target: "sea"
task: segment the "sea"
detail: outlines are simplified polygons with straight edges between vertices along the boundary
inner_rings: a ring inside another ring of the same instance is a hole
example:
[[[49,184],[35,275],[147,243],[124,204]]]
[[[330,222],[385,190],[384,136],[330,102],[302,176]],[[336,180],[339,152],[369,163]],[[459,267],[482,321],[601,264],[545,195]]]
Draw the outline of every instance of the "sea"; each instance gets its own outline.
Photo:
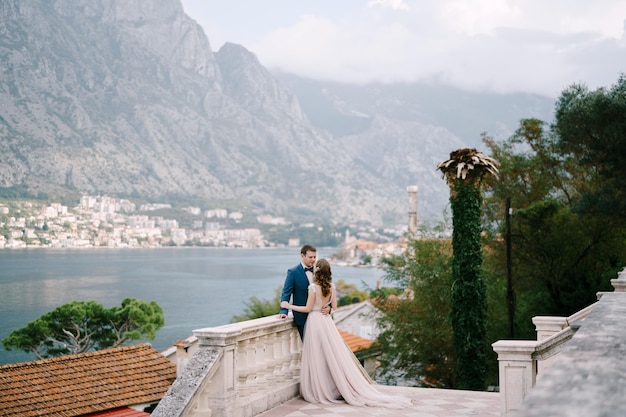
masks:
[[[194,329],[218,326],[230,323],[234,315],[243,315],[252,296],[262,300],[271,300],[282,286],[288,268],[300,262],[299,248],[266,248],[260,249],[184,247],[186,248],[122,249],[0,249],[0,340],[60,305],[73,301],[97,301],[107,308],[120,304],[124,298],[135,298],[147,301],[156,301],[164,311],[165,324],[150,343],[158,351],[165,350],[177,341],[191,335]],[[343,280],[363,290],[375,289],[378,280],[384,280],[384,271],[374,268],[332,265],[333,281]],[[7,351],[0,342],[0,364],[36,360],[36,356],[20,351]],[[337,248],[318,248],[318,258],[329,258],[337,252]]]

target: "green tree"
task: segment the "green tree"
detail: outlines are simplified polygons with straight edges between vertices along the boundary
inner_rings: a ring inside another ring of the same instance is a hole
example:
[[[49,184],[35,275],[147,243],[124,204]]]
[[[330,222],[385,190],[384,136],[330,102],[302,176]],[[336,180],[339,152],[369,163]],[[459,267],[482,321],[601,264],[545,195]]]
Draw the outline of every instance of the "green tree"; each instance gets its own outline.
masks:
[[[340,279],[335,282],[335,283],[337,294],[337,295],[340,299],[342,297],[358,291],[358,287],[354,284],[350,284],[345,281],[346,280]]]
[[[454,345],[457,368],[457,386],[462,389],[484,389],[486,374],[486,316],[487,312],[485,287],[482,275],[481,217],[482,199],[482,188],[484,177],[490,175],[497,176],[497,161],[473,149],[460,149],[450,154],[450,159],[439,164],[437,168],[442,171],[451,190],[450,200],[452,212],[453,228],[452,242],[453,250],[453,260],[452,265],[453,277],[451,319],[454,336]]]
[[[452,250],[450,240],[446,239],[409,240],[409,249],[404,254],[384,259],[385,279],[398,286],[375,291],[379,295],[374,301],[383,313],[378,323],[382,330],[376,341],[381,345],[380,376],[390,384],[399,377],[412,381],[421,386],[455,387],[455,366],[450,315],[451,302],[450,297],[450,290],[452,283]],[[403,292],[399,287],[409,290]]]
[[[282,291],[282,287],[278,287],[275,291],[274,297],[270,300],[264,299],[260,299],[253,295],[248,301],[244,303],[246,307],[243,314],[239,315],[234,315],[231,319],[231,323],[245,321],[278,314],[280,307],[280,302]]]
[[[492,277],[502,276],[505,269],[505,254],[504,241],[500,238],[504,231],[504,201],[510,196],[513,214],[511,220],[512,259],[511,264],[514,291],[516,295],[515,334],[524,338],[535,337],[531,319],[534,315],[569,315],[595,301],[597,291],[608,289],[610,279],[624,263],[624,230],[620,217],[597,216],[573,210],[584,193],[594,188],[595,176],[593,171],[580,164],[578,157],[562,151],[557,134],[547,128],[544,122],[534,119],[525,119],[512,137],[500,144],[485,136],[484,141],[491,150],[492,156],[500,162],[499,180],[491,184],[486,202],[487,224],[495,225],[487,250]]]
[[[137,299],[127,298],[122,301],[121,306],[114,306],[109,310],[113,317],[114,326],[112,326],[116,336],[112,346],[118,346],[124,343],[128,340],[136,340],[145,339],[152,340],[156,337],[156,333],[164,324],[163,310],[155,301],[147,302]]]
[[[592,213],[596,215],[619,216],[626,218],[626,157],[626,76],[622,74],[615,85],[609,89],[601,88],[590,92],[585,85],[573,85],[564,91],[557,102],[554,129],[559,138],[559,144],[565,154],[571,154],[580,165],[585,167],[589,173],[595,177],[594,187],[584,191],[577,209],[585,213]]]
[[[342,296],[338,300],[338,306],[343,306],[358,303],[366,300],[370,298],[370,294],[366,291],[358,290]]]
[[[359,290],[357,286],[353,284],[346,283],[344,279],[340,279],[335,282],[338,300],[338,306],[343,306],[364,301],[370,298],[368,291]]]
[[[157,303],[128,298],[120,305],[107,309],[95,301],[76,301],[65,304],[29,323],[24,327],[10,333],[2,342],[7,350],[17,349],[34,353],[39,359],[98,350],[123,345],[126,341],[145,339],[153,340],[156,335],[156,331],[164,325],[163,311]]]

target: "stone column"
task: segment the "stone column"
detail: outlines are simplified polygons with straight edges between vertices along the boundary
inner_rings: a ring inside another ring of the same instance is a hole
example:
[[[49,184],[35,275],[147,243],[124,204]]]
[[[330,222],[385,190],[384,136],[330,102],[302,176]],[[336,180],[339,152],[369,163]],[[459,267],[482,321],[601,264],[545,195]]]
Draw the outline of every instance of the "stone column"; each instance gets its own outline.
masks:
[[[567,319],[563,317],[553,316],[537,316],[532,318],[532,321],[535,326],[537,335],[537,341],[542,341],[558,333],[568,326]],[[553,356],[545,360],[537,361],[537,374],[540,375],[549,367],[556,356]]]
[[[501,340],[492,344],[494,351],[498,354],[499,374],[499,380],[501,411],[501,416],[512,416],[514,412],[518,409],[523,400],[535,384],[536,380],[536,370],[532,356],[535,350],[536,341],[511,340]]]
[[[407,187],[408,197],[409,201],[408,222],[408,231],[411,236],[415,237],[417,233],[417,214],[418,202],[417,198],[418,192],[418,186],[413,185]]]
[[[189,351],[190,344],[183,340],[179,340],[175,343],[176,351],[175,356],[176,370],[177,378],[180,377],[188,363],[190,358]]]
[[[222,355],[218,369],[211,381],[203,381],[206,385],[203,394],[207,396],[209,406],[214,410],[227,409],[233,405],[236,401],[238,385],[237,381],[239,365],[240,360],[237,356],[237,341],[243,331],[235,326],[222,326],[220,327],[210,328],[195,330],[194,334],[199,340],[200,349],[207,347],[217,348],[222,350]]]
[[[536,316],[531,319],[535,326],[537,335],[537,341],[542,341],[564,329],[568,324],[567,319],[563,317],[553,316]]]
[[[613,279],[612,278],[611,283],[614,288],[614,292],[626,292],[626,268],[623,269],[623,270],[618,273],[618,277],[617,279]]]

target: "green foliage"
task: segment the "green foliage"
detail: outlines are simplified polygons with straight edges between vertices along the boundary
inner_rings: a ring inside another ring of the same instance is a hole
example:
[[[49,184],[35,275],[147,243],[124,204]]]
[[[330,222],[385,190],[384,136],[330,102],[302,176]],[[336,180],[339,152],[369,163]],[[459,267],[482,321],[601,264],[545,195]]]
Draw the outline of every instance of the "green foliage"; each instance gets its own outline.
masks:
[[[282,287],[278,287],[275,291],[274,298],[270,300],[260,299],[255,296],[250,297],[249,301],[245,302],[244,303],[246,307],[242,315],[236,315],[231,318],[231,323],[240,322],[273,315],[278,314],[280,307],[280,300],[282,291]]]
[[[354,284],[350,284],[346,283],[344,279],[340,279],[335,282],[335,283],[337,294],[340,298],[344,296],[349,295],[358,291],[358,287]]]
[[[12,186],[8,187],[0,187],[0,198],[12,199],[25,198],[34,199],[39,197],[28,191],[28,185],[24,183],[16,184]]]
[[[454,333],[454,344],[457,367],[457,388],[479,390],[484,389],[487,371],[486,319],[487,315],[486,292],[482,272],[481,218],[483,181],[487,178],[498,176],[498,161],[473,149],[461,149],[450,153],[450,159],[439,164],[438,168],[443,172],[450,187],[451,194],[450,199],[452,212],[453,226],[452,244],[453,248],[453,261],[452,266],[453,276],[451,320]]]
[[[343,306],[364,301],[370,298],[370,295],[367,291],[359,290],[355,284],[350,284],[346,283],[344,279],[340,279],[335,282],[338,300],[338,306]]]
[[[365,291],[354,291],[350,293],[343,296],[339,297],[338,302],[338,306],[342,306],[361,302],[369,299],[369,293]]]
[[[401,295],[404,291],[400,288],[394,287],[381,287],[370,291],[370,298],[375,298],[385,299],[390,296],[397,296]],[[388,265],[394,265],[391,261]],[[385,261],[389,261],[388,259]]]
[[[543,284],[543,289],[547,292],[549,303],[536,306],[535,314],[567,316],[596,301],[596,292],[601,289],[608,289],[609,282],[602,270],[611,263],[611,258],[608,265],[604,262],[606,254],[614,256],[616,260],[622,257],[614,250],[618,248],[624,249],[624,244],[619,242],[603,222],[590,218],[580,218],[565,206],[558,204],[553,200],[544,200],[519,211],[516,216],[516,242],[521,241],[519,246],[527,246],[528,242],[532,242],[532,252],[519,251],[516,272],[519,279]]]
[[[489,300],[488,341],[507,338],[506,250],[504,238],[505,200],[511,198],[511,271],[514,295],[514,332],[516,338],[532,339],[536,337],[532,317],[539,315],[567,316],[596,301],[596,292],[610,290],[610,281],[626,262],[626,233],[622,216],[599,210],[583,210],[585,200],[600,190],[605,177],[599,175],[594,162],[599,154],[582,152],[582,148],[576,149],[570,141],[577,137],[595,137],[604,127],[588,124],[590,107],[582,111],[579,93],[583,90],[574,87],[564,93],[557,110],[558,126],[554,130],[538,119],[522,119],[519,128],[509,140],[498,143],[487,137],[483,139],[491,151],[491,155],[500,162],[499,181],[490,181],[485,200],[485,223],[488,233],[485,239],[485,272]],[[497,382],[497,370],[490,369],[490,381]],[[570,138],[564,141],[558,136],[564,134]],[[490,351],[491,359],[495,362],[495,354]],[[610,194],[604,198],[609,201]]]
[[[582,85],[573,85],[562,93],[557,104],[554,130],[559,137],[559,144],[563,150],[563,154],[569,154],[575,157],[577,162],[588,170],[589,174],[597,176],[595,184],[584,192],[577,208],[584,213],[626,217],[626,143],[626,122],[624,116],[626,112],[626,75],[622,74],[615,85],[610,89],[600,88],[592,92]]]
[[[295,238],[299,238],[301,242],[315,242],[316,247],[336,247],[340,245],[342,241],[343,235],[342,229],[336,226],[304,227],[297,227],[293,225],[261,225],[260,229],[267,240],[280,244],[288,244],[290,239]]]
[[[454,331],[455,358],[458,366],[457,383],[459,388],[480,390],[484,389],[484,383],[486,376],[486,312],[486,295],[482,272],[481,217],[481,207],[482,201],[481,190],[473,184],[464,182],[456,185],[455,190],[450,200],[453,214],[453,229],[452,242],[454,255],[452,265],[453,276],[451,320]]]
[[[500,163],[499,176],[498,181],[487,181],[493,192],[498,194],[498,199],[486,199],[487,212],[491,219],[501,219],[503,203],[507,196],[511,198],[512,206],[518,208],[549,197],[561,200],[565,203],[570,202],[579,191],[575,187],[580,187],[584,182],[585,173],[580,170],[575,160],[564,158],[559,155],[555,136],[550,132],[544,130],[545,123],[536,119],[525,119],[520,122],[520,126],[512,137],[501,143],[496,144],[492,138],[483,135],[483,140],[490,149],[492,154]]]
[[[518,337],[534,338],[534,329],[531,324],[532,315],[556,315],[567,316],[595,301],[597,291],[608,290],[610,279],[623,267],[626,239],[625,229],[620,216],[599,216],[574,210],[582,194],[594,189],[597,178],[592,169],[586,168],[571,154],[563,152],[555,133],[544,129],[545,124],[534,119],[522,120],[516,134],[507,141],[498,144],[487,138],[486,143],[500,162],[500,181],[491,185],[486,202],[487,223],[495,226],[494,234],[488,242],[489,264],[499,269],[500,276],[504,275],[505,251],[504,242],[499,238],[504,230],[504,201],[510,196],[513,213],[511,220],[512,259],[511,265],[515,298],[515,332]]]
[[[120,307],[115,306],[110,309],[115,324],[116,332],[122,335],[122,340],[114,341],[118,345],[126,340],[138,340],[145,338],[152,340],[156,337],[156,333],[164,324],[164,318],[162,309],[155,301],[147,302],[135,299],[125,298]]]
[[[379,320],[379,326],[383,329],[377,340],[382,349],[380,376],[389,383],[400,377],[413,381],[418,385],[454,388],[456,384],[455,379],[455,365],[450,317],[452,276],[452,258],[450,240],[428,239],[409,241],[409,249],[405,254],[385,259],[386,280],[393,282],[398,287],[392,288],[385,287],[376,291],[379,296],[374,301],[384,314]]]
[[[29,323],[23,328],[11,332],[2,342],[7,350],[17,349],[33,353],[39,358],[44,358],[104,349],[119,346],[128,341],[146,338],[152,340],[156,335],[156,331],[164,325],[163,311],[157,303],[128,298],[119,306],[107,309],[95,301],[76,301],[65,304]]]

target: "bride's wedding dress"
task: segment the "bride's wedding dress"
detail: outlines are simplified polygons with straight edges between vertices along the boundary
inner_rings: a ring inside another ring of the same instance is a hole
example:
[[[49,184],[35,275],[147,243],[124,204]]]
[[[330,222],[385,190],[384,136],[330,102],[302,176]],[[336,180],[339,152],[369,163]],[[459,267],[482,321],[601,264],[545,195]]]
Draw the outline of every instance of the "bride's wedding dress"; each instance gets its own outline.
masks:
[[[405,407],[411,404],[410,399],[404,397],[385,394],[379,391],[364,370],[339,333],[330,315],[323,315],[320,311],[323,305],[328,305],[330,297],[323,299],[321,289],[317,284],[311,284],[312,288],[316,295],[313,309],[308,315],[305,328],[301,364],[301,395],[307,401],[313,403],[340,403],[345,402],[351,405],[363,406]],[[335,295],[335,289],[333,284],[331,297]]]

